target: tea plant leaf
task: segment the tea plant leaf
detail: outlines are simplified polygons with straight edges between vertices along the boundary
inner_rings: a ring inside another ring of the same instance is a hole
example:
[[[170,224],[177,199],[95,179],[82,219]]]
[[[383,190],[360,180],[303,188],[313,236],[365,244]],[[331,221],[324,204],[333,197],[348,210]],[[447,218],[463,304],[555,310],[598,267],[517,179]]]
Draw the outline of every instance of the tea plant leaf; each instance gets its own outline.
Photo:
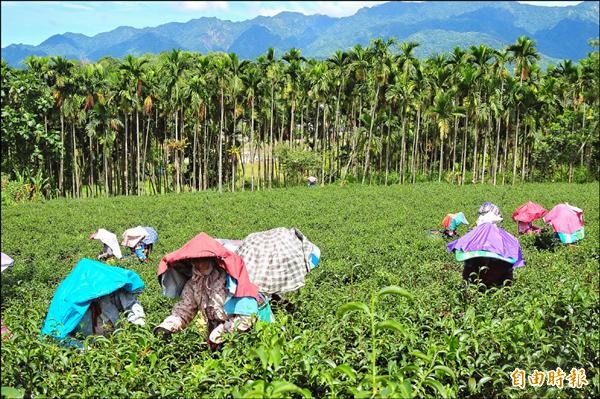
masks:
[[[411,351],[410,354],[423,360],[428,363],[430,363],[432,358],[426,355],[422,352],[418,350],[413,350],[415,351]]]
[[[272,389],[272,397],[278,397],[287,396],[282,394],[290,392],[303,393],[301,389],[293,383],[281,381],[274,381],[269,385]]]
[[[346,364],[341,364],[334,368],[334,371],[338,371],[347,376],[350,380],[354,381],[356,379],[356,375],[357,375],[356,371]]]
[[[393,295],[399,295],[404,297],[410,300],[414,299],[413,295],[408,291],[398,286],[388,286],[379,290],[378,294],[376,295],[380,296],[392,294]]]
[[[375,327],[376,330],[389,329],[394,330],[401,333],[405,333],[405,330],[403,326],[398,322],[394,320],[388,320],[377,323]]]
[[[347,313],[354,311],[361,311],[365,313],[366,315],[370,315],[370,311],[368,307],[365,303],[359,302],[349,302],[339,307],[336,314],[338,318],[339,318],[346,314]]]
[[[267,353],[263,347],[261,345],[261,347],[253,349],[253,353],[260,359],[262,367],[266,370],[268,368],[269,364],[269,358]]]
[[[476,380],[474,377],[470,377],[468,381],[469,392],[474,393],[476,392],[477,383],[476,385]]]
[[[434,379],[430,378],[426,378],[423,382],[423,385],[429,386],[437,390],[437,391],[443,398],[447,398],[447,392],[443,385],[438,381]]]
[[[487,376],[483,376],[477,383],[477,385],[480,387],[486,383],[487,382],[493,379],[492,378],[492,377]]]
[[[441,371],[445,374],[449,376],[454,379],[456,379],[456,375],[455,374],[449,367],[442,365],[438,365],[434,367],[433,370],[437,370]]]
[[[2,386],[1,389],[1,393],[2,397],[5,397],[9,399],[22,399],[24,396],[24,391],[21,390],[16,388]]]
[[[403,398],[411,398],[413,395],[413,389],[412,385],[409,380],[405,380],[402,384],[399,385],[399,389],[400,395]]]

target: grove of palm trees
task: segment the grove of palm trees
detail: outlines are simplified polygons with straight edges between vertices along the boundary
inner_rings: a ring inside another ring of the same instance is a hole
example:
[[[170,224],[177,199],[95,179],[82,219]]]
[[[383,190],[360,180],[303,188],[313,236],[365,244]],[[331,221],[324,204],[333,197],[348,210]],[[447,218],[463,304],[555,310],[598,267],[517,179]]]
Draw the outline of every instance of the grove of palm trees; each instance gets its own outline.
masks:
[[[365,47],[358,45],[346,52],[337,51],[326,60],[307,59],[295,48],[280,56],[270,49],[255,60],[240,60],[236,54],[215,53],[203,54],[174,50],[161,54],[121,59],[104,58],[92,64],[57,57],[29,57],[24,69],[15,69],[2,62],[2,163],[3,187],[27,188],[17,198],[113,196],[208,190],[259,190],[304,183],[308,175],[316,176],[320,184],[406,184],[424,181],[444,181],[459,185],[479,183],[502,185],[542,181],[580,182],[598,179],[599,64],[598,39],[591,40],[589,56],[577,63],[567,59],[543,71],[538,64],[540,57],[532,40],[524,36],[503,50],[484,45],[461,48],[421,60],[413,54],[418,43],[376,39]]]

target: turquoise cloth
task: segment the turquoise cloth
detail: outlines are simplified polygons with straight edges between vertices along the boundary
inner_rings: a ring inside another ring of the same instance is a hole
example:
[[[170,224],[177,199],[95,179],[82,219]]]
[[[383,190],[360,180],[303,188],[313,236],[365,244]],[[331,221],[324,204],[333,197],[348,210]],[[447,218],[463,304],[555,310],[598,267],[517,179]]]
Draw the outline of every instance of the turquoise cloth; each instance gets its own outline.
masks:
[[[57,289],[52,300],[41,332],[45,335],[49,335],[61,340],[75,329],[88,309],[92,301],[123,288],[130,292],[140,291],[144,289],[144,283],[136,272],[118,267],[110,266],[94,260],[84,258],[79,261],[71,272],[62,282]]]
[[[585,237],[584,228],[583,226],[582,228],[570,234],[566,233],[557,232],[556,234],[562,243],[567,244],[574,243],[584,238]]]
[[[470,251],[464,252],[460,250],[455,250],[455,256],[457,261],[464,261],[472,258],[481,257],[496,258],[507,262],[513,264],[516,262],[516,259],[508,257],[504,257],[500,255],[493,252],[484,250],[474,251]]]
[[[463,213],[464,212],[459,212],[459,213],[455,215],[450,224],[449,229],[453,231],[457,230],[461,223],[462,224],[468,224],[468,223]]]
[[[224,304],[224,310],[226,314],[232,314],[245,315],[258,314],[259,319],[270,323],[273,321],[273,317],[270,305],[266,297],[262,293],[258,293],[265,303],[259,307],[256,299],[252,297],[234,297],[233,295],[235,292],[237,285],[236,279],[228,275],[226,281],[226,285],[228,292],[228,296]]]

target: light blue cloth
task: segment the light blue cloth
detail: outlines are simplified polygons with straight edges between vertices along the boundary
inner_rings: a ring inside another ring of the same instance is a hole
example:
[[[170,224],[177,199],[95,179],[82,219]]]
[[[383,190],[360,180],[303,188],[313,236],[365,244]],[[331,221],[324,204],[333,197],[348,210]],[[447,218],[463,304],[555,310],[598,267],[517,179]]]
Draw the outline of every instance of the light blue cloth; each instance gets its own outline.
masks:
[[[265,296],[261,293],[259,293],[264,303],[260,308],[256,299],[252,297],[235,297],[233,296],[236,290],[237,284],[236,279],[228,275],[226,282],[226,287],[228,291],[228,295],[224,305],[224,310],[226,314],[249,315],[258,313],[259,319],[270,323],[273,321],[273,317],[269,302]]]
[[[450,224],[449,229],[450,230],[455,231],[459,228],[460,224],[463,224],[468,225],[468,223],[463,213],[464,212],[459,212],[459,213],[455,215]]]
[[[144,238],[142,240],[143,243],[147,245],[155,243],[158,239],[158,234],[154,228],[150,227],[143,227],[143,229],[147,231],[148,235]]]
[[[320,255],[321,255],[319,247],[311,243],[313,247],[309,257],[310,269],[312,269],[316,267],[319,263],[320,259]]]
[[[575,243],[576,242],[584,238],[585,236],[584,227],[582,227],[582,228],[570,234],[558,232],[554,234],[556,234],[562,243],[567,244]]]
[[[93,300],[112,293],[122,288],[129,292],[138,292],[144,289],[144,283],[136,272],[108,265],[91,259],[84,258],[79,261],[71,272],[59,285],[52,300],[41,332],[45,335],[49,335],[59,339],[63,339],[76,328]]]

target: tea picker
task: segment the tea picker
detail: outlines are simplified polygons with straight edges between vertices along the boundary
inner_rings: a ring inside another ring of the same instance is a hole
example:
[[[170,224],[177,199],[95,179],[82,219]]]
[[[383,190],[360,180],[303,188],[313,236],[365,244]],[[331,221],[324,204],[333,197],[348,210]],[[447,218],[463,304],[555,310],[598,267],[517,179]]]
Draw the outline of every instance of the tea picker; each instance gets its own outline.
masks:
[[[583,210],[567,203],[559,204],[552,208],[549,213],[543,217],[544,221],[552,226],[556,237],[564,244],[572,244],[581,240],[585,237],[585,232],[583,218]]]
[[[486,202],[480,208],[477,226],[462,237],[452,242],[447,245],[448,252],[454,252],[456,260],[464,262],[463,279],[470,282],[480,280],[487,286],[496,286],[512,282],[514,269],[525,266],[519,241],[513,236],[495,224],[502,220],[499,208],[492,203]]]
[[[138,274],[131,270],[110,266],[98,261],[84,258],[80,260],[69,274],[61,283],[56,290],[42,328],[42,334],[52,337],[60,341],[63,345],[83,348],[82,343],[75,338],[79,333],[84,336],[93,335],[107,335],[115,329],[121,314],[125,314],[128,322],[141,326],[145,325],[145,315],[143,307],[139,304],[137,298],[144,288],[144,283]]]
[[[149,255],[153,248],[153,244],[158,240],[158,235],[155,229],[151,227],[146,227],[139,226],[125,230],[122,236],[123,239],[121,245],[122,245],[130,249],[131,253],[136,255],[140,262],[148,262]]]
[[[117,238],[115,234],[107,230],[101,228],[91,235],[90,234],[90,239],[95,239],[100,241],[103,245],[103,249],[96,258],[99,260],[107,260],[113,257],[120,259],[123,257],[121,252]]]
[[[512,219],[518,223],[518,233],[523,234],[540,233],[542,229],[533,225],[533,221],[537,220],[547,214],[547,210],[541,205],[531,201],[526,202],[528,203],[522,205],[515,210],[512,215]]]

